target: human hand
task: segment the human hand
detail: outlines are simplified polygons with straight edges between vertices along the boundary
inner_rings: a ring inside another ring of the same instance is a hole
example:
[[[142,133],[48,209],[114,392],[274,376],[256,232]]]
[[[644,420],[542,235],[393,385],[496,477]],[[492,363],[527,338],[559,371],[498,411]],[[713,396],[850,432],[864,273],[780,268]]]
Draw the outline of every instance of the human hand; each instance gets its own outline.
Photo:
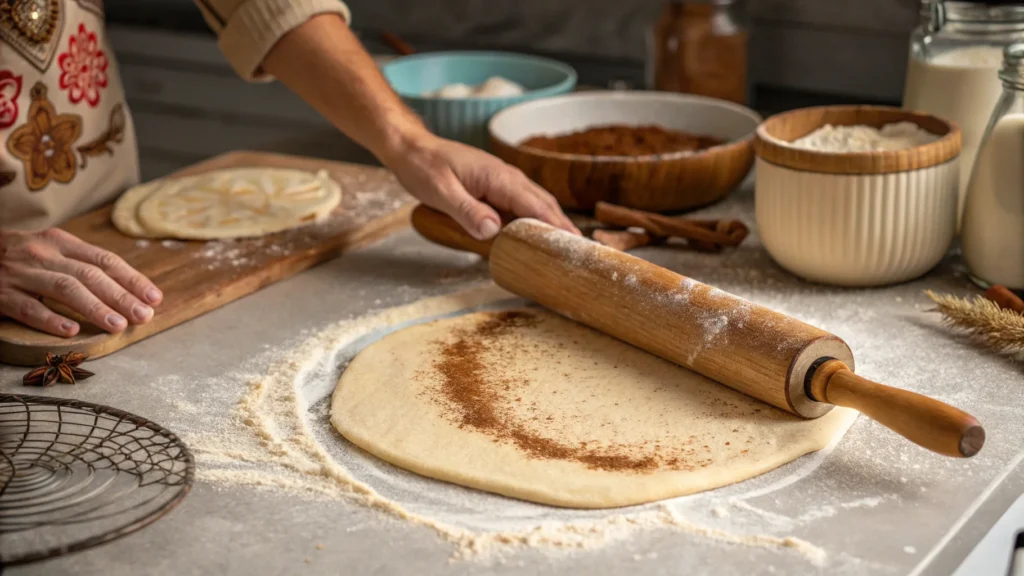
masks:
[[[20,232],[0,230],[0,316],[7,316],[36,329],[59,336],[72,337],[81,330],[78,323],[53,311],[36,297],[42,296],[59,303],[84,317],[97,326],[112,333],[121,332],[130,324],[144,324],[155,315],[152,306],[161,303],[163,295],[155,285],[113,253],[89,244],[62,230],[55,228],[40,232]]]
[[[478,240],[488,240],[500,232],[501,220],[495,209],[519,217],[531,217],[576,234],[581,233],[561,209],[553,196],[528,178],[522,171],[481,150],[424,132],[415,138],[406,142],[382,159],[409,192],[427,205],[446,213]]]

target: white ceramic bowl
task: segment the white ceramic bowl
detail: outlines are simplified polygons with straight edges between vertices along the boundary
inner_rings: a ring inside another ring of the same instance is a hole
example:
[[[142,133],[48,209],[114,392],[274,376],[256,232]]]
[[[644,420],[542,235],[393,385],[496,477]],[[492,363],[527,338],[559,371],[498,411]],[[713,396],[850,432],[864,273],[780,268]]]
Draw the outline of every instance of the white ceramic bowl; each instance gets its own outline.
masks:
[[[796,110],[769,118],[758,128],[755,149],[757,153],[755,176],[756,221],[765,248],[779,265],[800,277],[813,282],[852,287],[880,286],[910,280],[929,272],[945,256],[955,235],[959,174],[960,131],[954,125],[935,117],[886,107],[840,106]],[[898,121],[911,121],[942,138],[932,143],[899,151],[852,153],[831,153],[798,149],[786,144],[827,124],[883,126]]]

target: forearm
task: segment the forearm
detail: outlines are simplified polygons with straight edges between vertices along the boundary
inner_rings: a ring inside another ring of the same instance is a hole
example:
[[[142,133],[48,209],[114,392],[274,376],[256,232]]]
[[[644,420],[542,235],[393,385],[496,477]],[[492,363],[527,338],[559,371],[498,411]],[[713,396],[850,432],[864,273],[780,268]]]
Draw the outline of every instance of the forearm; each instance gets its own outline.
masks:
[[[501,218],[496,210],[524,217],[533,217],[572,232],[579,233],[552,196],[533,182],[521,171],[478,149],[432,135],[413,112],[406,107],[390,87],[375,63],[343,20],[336,15],[319,15],[292,29],[275,43],[262,63],[262,68],[290,88],[348,136],[368,149],[389,168],[408,191],[422,202],[450,215],[472,235],[481,240],[492,238],[500,229]]]
[[[313,18],[285,35],[270,51],[263,64],[264,69],[295,92],[345,134],[368,149],[384,162],[411,141],[428,133],[417,116],[403,104],[382,75],[374,61],[342,19],[336,15],[324,14]]]

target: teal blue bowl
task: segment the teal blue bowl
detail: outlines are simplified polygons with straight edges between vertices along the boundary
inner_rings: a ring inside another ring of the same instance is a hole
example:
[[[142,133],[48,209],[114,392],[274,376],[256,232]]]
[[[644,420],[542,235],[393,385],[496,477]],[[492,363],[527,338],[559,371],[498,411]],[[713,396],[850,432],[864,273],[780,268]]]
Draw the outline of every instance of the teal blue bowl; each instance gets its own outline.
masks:
[[[382,69],[384,75],[403,101],[421,116],[432,131],[437,135],[486,149],[488,138],[487,125],[491,116],[503,109],[516,104],[541,98],[570,93],[576,86],[577,74],[571,66],[551,59],[514,53],[463,51],[426,53],[397,58],[385,64]],[[500,76],[524,86],[524,94],[508,97],[435,98],[422,95],[449,84],[461,83],[473,86],[481,84],[493,76]]]

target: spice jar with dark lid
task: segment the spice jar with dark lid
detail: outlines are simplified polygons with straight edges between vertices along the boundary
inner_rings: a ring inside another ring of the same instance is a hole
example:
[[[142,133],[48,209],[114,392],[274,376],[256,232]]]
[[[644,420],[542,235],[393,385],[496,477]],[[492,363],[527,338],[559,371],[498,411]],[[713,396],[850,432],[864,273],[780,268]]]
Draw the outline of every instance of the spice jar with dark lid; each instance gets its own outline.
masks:
[[[723,99],[742,104],[748,101],[748,33],[743,2],[739,0],[676,0],[663,3],[660,16],[649,34],[648,59],[648,82],[650,87],[657,90],[689,93]]]

